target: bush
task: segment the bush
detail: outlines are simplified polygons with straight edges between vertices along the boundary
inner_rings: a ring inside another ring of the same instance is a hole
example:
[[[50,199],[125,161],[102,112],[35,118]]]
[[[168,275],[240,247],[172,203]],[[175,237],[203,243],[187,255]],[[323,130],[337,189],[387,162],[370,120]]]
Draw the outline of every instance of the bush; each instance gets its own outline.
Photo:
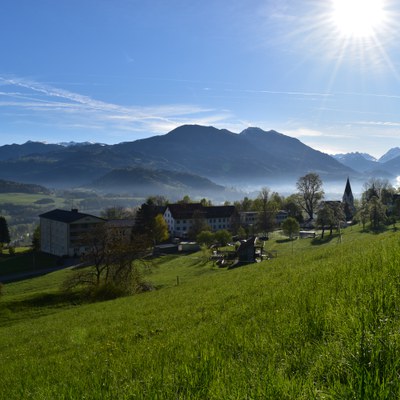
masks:
[[[10,256],[14,256],[15,254],[15,248],[13,246],[9,246],[8,248],[9,254]]]

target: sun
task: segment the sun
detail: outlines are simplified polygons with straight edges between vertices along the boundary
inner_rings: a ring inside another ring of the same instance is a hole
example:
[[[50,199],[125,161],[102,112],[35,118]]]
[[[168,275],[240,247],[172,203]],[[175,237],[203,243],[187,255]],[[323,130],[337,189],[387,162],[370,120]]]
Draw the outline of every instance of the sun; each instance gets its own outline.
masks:
[[[375,36],[382,25],[384,20],[384,0],[333,0],[333,20],[340,34],[346,37],[361,38],[367,38]]]

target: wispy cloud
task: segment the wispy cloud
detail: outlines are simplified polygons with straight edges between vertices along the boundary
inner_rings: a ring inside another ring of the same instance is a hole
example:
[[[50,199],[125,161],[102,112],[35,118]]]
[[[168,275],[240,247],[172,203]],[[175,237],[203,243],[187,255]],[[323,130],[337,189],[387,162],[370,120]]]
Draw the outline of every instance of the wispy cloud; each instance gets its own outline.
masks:
[[[233,116],[228,112],[189,104],[176,104],[145,106],[127,106],[101,101],[89,96],[26,79],[0,77],[0,114],[5,108],[8,112],[12,110],[14,114],[24,115],[28,112],[43,123],[52,123],[66,127],[79,127],[83,126],[111,131],[147,132],[151,134],[164,133],[180,125],[187,123],[217,124]]]
[[[400,122],[384,121],[359,121],[354,124],[362,125],[373,126],[394,127],[400,127]]]

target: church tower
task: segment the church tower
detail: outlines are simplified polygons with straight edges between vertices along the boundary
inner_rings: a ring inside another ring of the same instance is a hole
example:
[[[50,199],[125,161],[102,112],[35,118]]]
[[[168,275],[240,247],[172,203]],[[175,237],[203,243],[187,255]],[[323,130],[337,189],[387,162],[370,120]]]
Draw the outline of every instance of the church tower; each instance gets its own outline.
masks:
[[[344,206],[344,210],[346,218],[346,221],[349,221],[353,219],[355,212],[354,199],[349,179],[348,177],[347,180],[345,190],[342,198],[342,202]]]

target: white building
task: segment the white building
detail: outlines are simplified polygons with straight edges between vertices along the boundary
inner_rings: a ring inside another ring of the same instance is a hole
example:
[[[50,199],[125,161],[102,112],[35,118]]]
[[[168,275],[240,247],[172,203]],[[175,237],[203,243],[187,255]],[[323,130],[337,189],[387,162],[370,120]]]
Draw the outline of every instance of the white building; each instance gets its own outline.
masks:
[[[195,218],[202,218],[213,231],[223,230],[221,229],[229,230],[232,225],[232,219],[235,213],[235,206],[204,206],[200,203],[188,203],[182,204],[172,204],[168,205],[164,213],[164,218],[167,223],[170,236],[184,238],[186,238]]]

